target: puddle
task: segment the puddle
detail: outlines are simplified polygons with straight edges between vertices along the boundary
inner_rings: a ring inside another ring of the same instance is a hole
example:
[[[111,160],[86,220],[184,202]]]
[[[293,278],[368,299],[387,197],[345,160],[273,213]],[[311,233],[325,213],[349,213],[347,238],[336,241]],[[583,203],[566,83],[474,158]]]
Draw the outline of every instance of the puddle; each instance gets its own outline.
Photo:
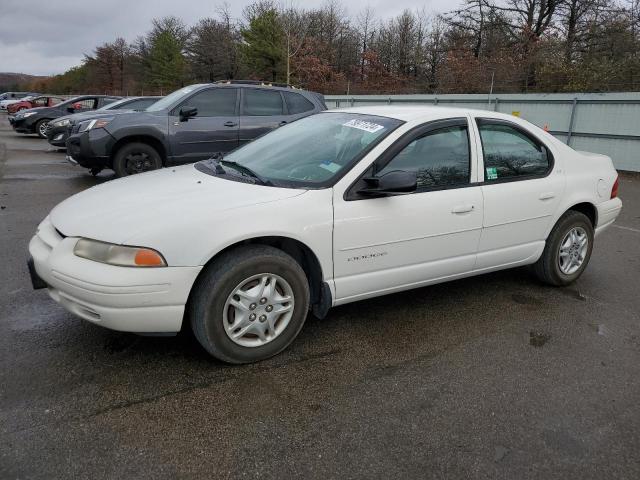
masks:
[[[536,331],[530,331],[530,337],[529,341],[530,345],[539,348],[545,345],[551,337],[551,335]]]

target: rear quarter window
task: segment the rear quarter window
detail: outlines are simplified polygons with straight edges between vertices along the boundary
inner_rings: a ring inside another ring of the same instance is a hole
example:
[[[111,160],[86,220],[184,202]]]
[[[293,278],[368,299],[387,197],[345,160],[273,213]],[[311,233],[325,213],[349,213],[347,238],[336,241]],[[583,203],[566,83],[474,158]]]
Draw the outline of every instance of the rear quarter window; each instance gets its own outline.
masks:
[[[289,114],[295,115],[313,110],[315,108],[314,104],[307,99],[303,95],[296,93],[288,92],[284,92],[285,100]]]

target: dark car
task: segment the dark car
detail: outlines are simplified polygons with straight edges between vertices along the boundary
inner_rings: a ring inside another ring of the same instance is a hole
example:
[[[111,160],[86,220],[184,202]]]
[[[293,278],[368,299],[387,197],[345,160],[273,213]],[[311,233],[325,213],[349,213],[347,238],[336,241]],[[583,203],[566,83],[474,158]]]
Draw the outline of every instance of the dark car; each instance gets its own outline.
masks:
[[[68,114],[91,110],[95,110],[120,99],[121,97],[94,95],[88,95],[86,96],[79,96],[60,103],[51,107],[43,107],[24,110],[11,119],[10,122],[14,130],[19,133],[31,134],[36,133],[42,138],[46,138],[46,129],[48,122],[55,119]]]
[[[226,153],[251,140],[284,124],[326,109],[323,96],[319,94],[286,86],[244,81],[192,85],[176,91],[160,100],[143,112],[133,112],[96,119],[87,119],[76,125],[67,141],[68,160],[91,170],[94,174],[102,168],[112,168],[119,177],[160,168],[165,166],[189,163],[208,158],[217,153]]]
[[[52,145],[58,147],[65,147],[68,136],[74,125],[87,118],[97,118],[101,115],[109,116],[113,113],[118,113],[134,111],[142,111],[163,97],[144,96],[146,97],[129,97],[116,101],[94,111],[87,111],[61,117],[49,122],[46,131],[47,140]]]

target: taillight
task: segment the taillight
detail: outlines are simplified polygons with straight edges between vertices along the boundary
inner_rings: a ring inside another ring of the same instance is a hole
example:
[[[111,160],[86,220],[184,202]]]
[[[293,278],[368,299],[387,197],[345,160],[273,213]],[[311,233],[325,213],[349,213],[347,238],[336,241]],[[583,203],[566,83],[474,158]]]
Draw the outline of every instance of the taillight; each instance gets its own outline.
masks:
[[[618,196],[619,184],[619,177],[616,177],[616,179],[612,187],[611,194],[610,198],[613,199],[617,197]]]

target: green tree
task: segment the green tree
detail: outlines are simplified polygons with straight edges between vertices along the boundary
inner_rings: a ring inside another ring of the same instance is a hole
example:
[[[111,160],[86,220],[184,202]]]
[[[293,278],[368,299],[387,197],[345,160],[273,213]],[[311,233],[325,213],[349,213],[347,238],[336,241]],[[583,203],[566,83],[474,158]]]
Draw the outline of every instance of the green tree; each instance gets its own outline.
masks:
[[[242,54],[249,71],[265,80],[274,81],[282,79],[284,75],[284,63],[286,52],[284,48],[284,32],[275,9],[269,9],[258,14],[249,19],[248,26],[240,31],[244,41],[242,48]]]
[[[179,38],[174,35],[169,31],[165,31],[159,33],[154,39],[149,52],[148,67],[149,83],[155,87],[165,90],[170,90],[183,86],[186,72],[186,61],[183,55],[183,46]]]

